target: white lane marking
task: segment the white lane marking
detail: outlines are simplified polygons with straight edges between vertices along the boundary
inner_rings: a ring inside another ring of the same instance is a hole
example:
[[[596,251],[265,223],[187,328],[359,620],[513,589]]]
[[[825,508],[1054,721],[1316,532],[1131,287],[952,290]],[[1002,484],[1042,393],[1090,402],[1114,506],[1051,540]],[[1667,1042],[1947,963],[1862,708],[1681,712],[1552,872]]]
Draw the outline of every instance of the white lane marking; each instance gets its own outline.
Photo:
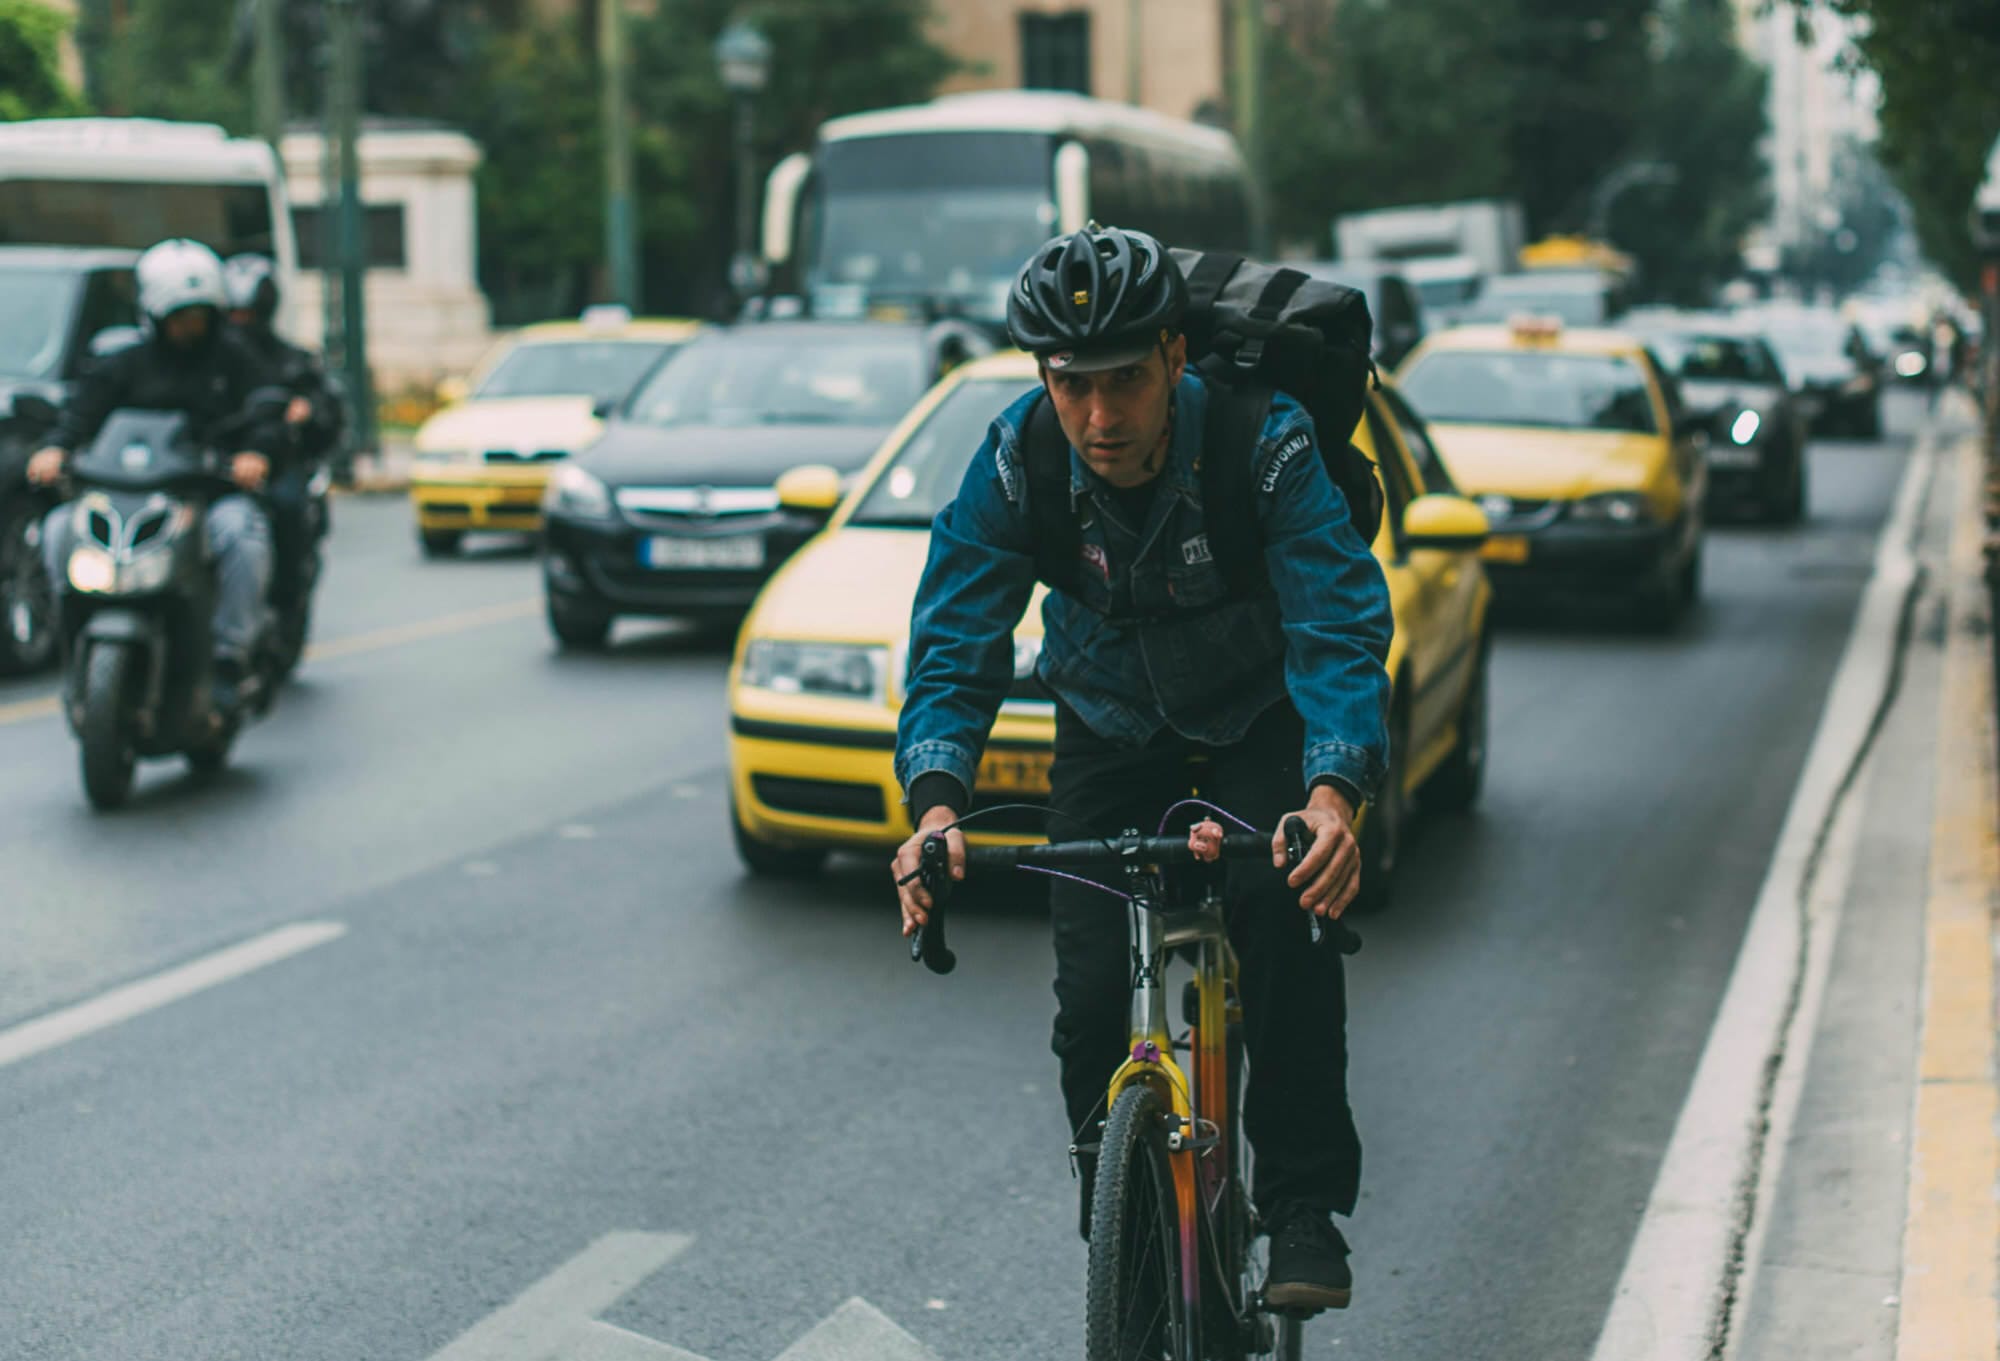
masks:
[[[848,1299],[835,1313],[781,1353],[777,1361],[932,1361],[932,1354],[885,1315],[859,1297]]]
[[[705,1359],[684,1350],[598,1320],[592,1320],[585,1323],[573,1341],[562,1349],[560,1361],[705,1361]]]
[[[1917,575],[1910,545],[1924,491],[1936,462],[1935,439],[1927,434],[1913,453],[1878,545],[1873,575],[1866,589],[1727,986],[1592,1356],[1594,1361],[1708,1361],[1713,1352],[1744,1196],[1757,1170],[1753,1165],[1769,1063],[1780,1047],[1800,968],[1801,903],[1814,862],[1857,754],[1870,733],[1892,674],[1905,601]]]
[[[339,922],[305,922],[283,927],[247,941],[0,1032],[0,1068],[21,1061],[306,951],[344,935],[348,927]]]
[[[568,1356],[586,1333],[585,1324],[686,1249],[693,1240],[688,1235],[622,1231],[606,1234],[573,1259],[522,1293],[515,1301],[480,1322],[434,1356],[431,1361],[549,1361]],[[679,1361],[701,1361],[689,1354],[668,1350],[653,1355]],[[629,1351],[622,1354],[606,1351],[603,1356],[622,1360],[635,1354]],[[599,1337],[597,1341],[608,1348],[616,1340]]]

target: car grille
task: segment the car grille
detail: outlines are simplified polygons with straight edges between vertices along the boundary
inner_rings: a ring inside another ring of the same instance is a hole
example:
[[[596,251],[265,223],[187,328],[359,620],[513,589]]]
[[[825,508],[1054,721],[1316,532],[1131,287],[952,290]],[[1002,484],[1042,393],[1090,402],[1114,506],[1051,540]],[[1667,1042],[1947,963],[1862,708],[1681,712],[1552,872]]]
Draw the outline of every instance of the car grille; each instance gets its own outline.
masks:
[[[630,487],[617,490],[613,497],[628,522],[641,527],[681,529],[693,524],[713,524],[751,516],[769,517],[779,510],[779,498],[773,487],[702,487]]]
[[[759,801],[772,809],[798,814],[877,823],[886,820],[885,804],[881,789],[875,785],[758,774],[752,774],[752,787]]]
[[[568,455],[563,450],[541,450],[528,452],[508,450],[498,450],[488,449],[484,455],[484,461],[489,464],[513,465],[551,462],[563,459]]]

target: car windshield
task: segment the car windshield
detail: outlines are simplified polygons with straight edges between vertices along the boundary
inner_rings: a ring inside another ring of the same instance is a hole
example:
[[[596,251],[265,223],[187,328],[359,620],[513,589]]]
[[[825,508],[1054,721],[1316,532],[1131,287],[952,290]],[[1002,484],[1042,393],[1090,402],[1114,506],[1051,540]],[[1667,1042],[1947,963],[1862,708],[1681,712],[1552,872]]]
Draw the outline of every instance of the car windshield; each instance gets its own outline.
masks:
[[[874,336],[842,327],[811,335],[806,327],[759,335],[754,329],[716,337],[692,346],[641,390],[628,413],[633,421],[660,426],[741,426],[763,424],[887,425],[896,422],[923,392],[923,375],[917,335]]]
[[[523,342],[507,354],[479,385],[473,396],[481,398],[511,398],[557,396],[588,396],[595,402],[624,400],[640,382],[681,346],[663,341],[612,340]]]
[[[68,315],[76,294],[76,277],[66,273],[13,268],[0,270],[0,374],[44,378],[54,373],[61,363]]]
[[[944,398],[903,445],[867,491],[848,523],[858,526],[928,527],[939,509],[954,497],[968,465],[981,445],[993,420],[1014,400],[1034,386],[1032,378],[966,380]]]
[[[1556,428],[1656,433],[1655,415],[1645,378],[1637,364],[1621,356],[1507,351],[1452,350],[1434,352],[1422,358],[1400,381],[1404,396],[1430,422],[1543,426]]]
[[[1772,343],[1786,359],[1839,363],[1847,362],[1845,328],[1836,320],[1820,320],[1808,317],[1763,319],[1762,324]]]
[[[1477,299],[1470,304],[1464,320],[1474,323],[1505,323],[1524,313],[1555,317],[1566,325],[1591,326],[1601,324],[1609,314],[1609,302],[1604,287],[1588,280],[1543,279],[1525,276],[1503,276],[1488,281]]]
[[[1776,378],[1757,343],[1736,337],[1704,334],[1661,334],[1648,338],[1659,358],[1683,380],[1695,382],[1777,383]]]

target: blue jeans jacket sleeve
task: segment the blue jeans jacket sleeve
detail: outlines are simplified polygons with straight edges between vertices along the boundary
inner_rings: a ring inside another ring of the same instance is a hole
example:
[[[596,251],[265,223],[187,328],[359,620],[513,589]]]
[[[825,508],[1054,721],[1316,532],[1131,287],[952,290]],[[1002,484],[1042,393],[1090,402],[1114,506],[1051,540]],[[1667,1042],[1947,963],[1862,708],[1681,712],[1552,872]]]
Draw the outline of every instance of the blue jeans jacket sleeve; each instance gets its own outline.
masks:
[[[1286,399],[1274,408],[1258,453],[1258,509],[1264,532],[1267,569],[1278,599],[1286,645],[1286,685],[1306,727],[1303,770],[1308,786],[1322,777],[1337,777],[1371,797],[1386,772],[1391,687],[1386,665],[1394,624],[1387,584],[1379,564],[1353,524],[1345,499],[1327,475],[1308,417]]]
[[[1035,583],[1029,526],[1018,497],[1023,493],[1010,410],[995,423],[967,471],[956,497],[935,516],[926,566],[916,598],[906,693],[900,714],[895,771],[905,792],[919,775],[935,770],[951,775],[969,792],[988,734],[1014,678],[1012,631],[1029,603]]]

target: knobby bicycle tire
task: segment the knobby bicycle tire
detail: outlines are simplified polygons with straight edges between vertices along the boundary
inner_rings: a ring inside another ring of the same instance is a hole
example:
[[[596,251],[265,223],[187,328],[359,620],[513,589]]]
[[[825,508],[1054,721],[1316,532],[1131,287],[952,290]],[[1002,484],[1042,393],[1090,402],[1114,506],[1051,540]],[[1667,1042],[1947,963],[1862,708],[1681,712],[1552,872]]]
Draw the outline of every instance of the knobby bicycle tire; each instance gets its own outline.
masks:
[[[1166,1130],[1167,1103],[1152,1087],[1136,1083],[1121,1092],[1107,1119],[1100,1151],[1092,1211],[1086,1306],[1086,1361],[1200,1361],[1200,1343],[1183,1301],[1178,1216]]]

